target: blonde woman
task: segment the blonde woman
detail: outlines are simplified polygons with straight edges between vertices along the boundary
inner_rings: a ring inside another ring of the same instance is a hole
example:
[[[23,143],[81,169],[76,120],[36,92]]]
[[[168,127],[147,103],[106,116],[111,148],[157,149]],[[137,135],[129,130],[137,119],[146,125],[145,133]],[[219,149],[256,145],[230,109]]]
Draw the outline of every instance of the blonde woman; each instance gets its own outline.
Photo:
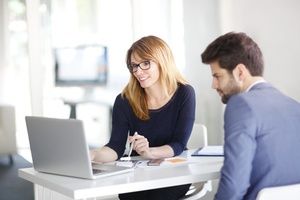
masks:
[[[121,94],[117,96],[113,107],[112,126],[112,131],[109,143],[103,147],[92,152],[92,159],[99,162],[107,162],[116,160],[123,156],[129,130],[130,136],[129,140],[134,142],[132,155],[139,155],[145,158],[151,159],[166,158],[175,156],[181,154],[186,147],[193,125],[195,117],[195,93],[193,88],[187,82],[180,73],[176,67],[172,53],[167,44],[161,39],[155,36],[146,36],[133,43],[128,51],[126,60],[128,69],[131,74],[129,82]],[[188,185],[179,186],[138,192],[123,194],[119,195],[120,199],[149,199],[153,200],[178,199],[184,195],[190,186]]]

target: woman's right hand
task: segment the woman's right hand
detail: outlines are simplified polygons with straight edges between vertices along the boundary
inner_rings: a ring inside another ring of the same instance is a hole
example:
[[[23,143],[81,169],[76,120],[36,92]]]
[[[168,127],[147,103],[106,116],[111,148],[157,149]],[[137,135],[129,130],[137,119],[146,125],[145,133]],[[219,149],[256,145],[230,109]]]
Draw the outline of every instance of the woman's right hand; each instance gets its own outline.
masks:
[[[104,162],[102,163],[111,162],[117,160],[118,156],[116,152],[112,149],[110,147],[104,146],[103,147],[96,149],[91,150],[90,152],[91,160],[95,162]]]
[[[95,155],[96,154],[94,149],[93,149],[89,151],[91,161],[94,161]]]

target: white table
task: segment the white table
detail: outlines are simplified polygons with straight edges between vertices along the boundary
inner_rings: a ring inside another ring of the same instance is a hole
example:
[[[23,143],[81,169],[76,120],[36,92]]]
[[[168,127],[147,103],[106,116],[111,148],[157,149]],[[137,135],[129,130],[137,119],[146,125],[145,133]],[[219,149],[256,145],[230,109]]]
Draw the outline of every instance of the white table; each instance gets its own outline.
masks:
[[[219,178],[221,169],[223,162],[223,157],[191,157],[190,155],[194,150],[190,150],[180,155],[187,158],[188,162],[184,164],[175,164],[172,166],[163,166],[155,168],[141,168],[137,167],[133,172],[117,175],[95,180],[90,180],[40,173],[31,168],[19,169],[19,176],[35,184],[35,200],[48,199],[94,199],[97,197],[103,198],[122,193],[124,193],[145,190],[191,183],[205,181]]]

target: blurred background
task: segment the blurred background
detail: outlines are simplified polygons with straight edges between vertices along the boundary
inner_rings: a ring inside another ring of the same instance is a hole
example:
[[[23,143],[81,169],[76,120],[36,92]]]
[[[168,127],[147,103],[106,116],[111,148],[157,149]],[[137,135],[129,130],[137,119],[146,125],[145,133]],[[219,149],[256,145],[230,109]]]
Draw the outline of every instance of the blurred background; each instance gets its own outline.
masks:
[[[296,100],[300,100],[300,69],[299,65],[300,61],[300,27],[296,20],[300,18],[300,1],[296,0],[185,0],[28,0],[0,0],[0,103],[14,106],[16,113],[16,136],[18,149],[29,148],[24,116],[32,115],[65,118],[74,117],[84,120],[88,141],[95,146],[100,146],[106,143],[109,137],[111,107],[117,94],[121,92],[130,77],[125,62],[126,51],[134,41],[144,36],[151,35],[159,36],[167,42],[173,51],[177,65],[195,89],[197,101],[196,121],[205,124],[208,129],[208,144],[223,144],[223,114],[224,106],[216,92],[211,89],[211,76],[209,67],[201,63],[200,55],[209,43],[220,35],[230,31],[245,32],[255,40],[261,48],[264,55],[265,65],[265,79]]]

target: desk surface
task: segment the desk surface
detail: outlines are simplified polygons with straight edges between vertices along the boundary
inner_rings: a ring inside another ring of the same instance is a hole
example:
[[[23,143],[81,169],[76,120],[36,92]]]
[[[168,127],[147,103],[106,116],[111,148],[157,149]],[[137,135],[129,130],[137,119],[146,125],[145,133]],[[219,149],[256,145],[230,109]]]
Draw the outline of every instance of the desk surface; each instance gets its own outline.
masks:
[[[186,164],[180,164],[168,167],[146,168],[141,168],[137,167],[134,171],[124,174],[112,176],[95,180],[90,180],[67,177],[36,172],[33,168],[25,168],[19,170],[19,176],[22,178],[60,193],[74,199],[79,199],[95,197],[103,197],[120,193],[124,193],[158,188],[184,184],[205,181],[219,178],[221,169],[223,162],[223,157],[191,157],[192,149],[183,153],[181,156],[187,157],[188,161]]]

